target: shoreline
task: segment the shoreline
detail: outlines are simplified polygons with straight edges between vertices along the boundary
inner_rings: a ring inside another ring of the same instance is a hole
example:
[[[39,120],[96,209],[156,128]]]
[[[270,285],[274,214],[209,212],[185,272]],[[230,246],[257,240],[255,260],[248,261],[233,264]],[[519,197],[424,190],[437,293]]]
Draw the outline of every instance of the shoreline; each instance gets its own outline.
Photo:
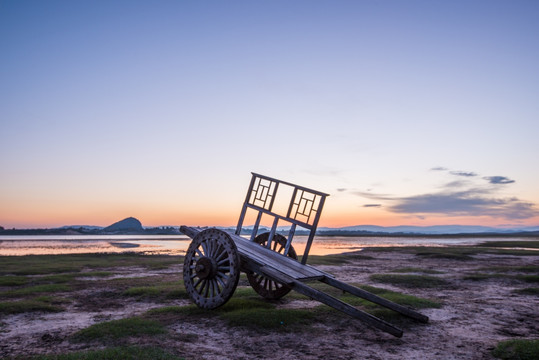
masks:
[[[47,295],[58,309],[53,312],[30,311],[14,314],[2,314],[0,329],[0,357],[25,356],[43,353],[66,353],[115,346],[131,346],[140,343],[165,349],[180,358],[214,360],[225,358],[249,359],[268,357],[266,345],[279,350],[271,357],[278,359],[342,359],[359,358],[382,359],[492,359],[492,351],[500,341],[511,339],[538,339],[539,333],[538,294],[533,295],[539,275],[539,255],[534,251],[505,250],[497,247],[476,247],[459,246],[446,248],[419,247],[373,248],[346,254],[309,257],[309,263],[345,282],[411,295],[439,303],[440,307],[426,308],[417,310],[431,318],[429,324],[421,324],[385,313],[386,320],[404,329],[404,336],[400,340],[364,324],[294,292],[277,301],[268,301],[257,296],[243,278],[230,301],[230,306],[217,311],[204,311],[192,306],[181,283],[182,256],[144,256],[133,254],[86,255],[81,257],[66,255],[36,257],[4,258],[1,281],[21,281],[20,285],[0,286],[0,303],[10,303]],[[157,322],[163,326],[164,335],[130,335],[117,339],[75,341],[75,335],[83,329],[98,324],[104,325],[135,318]],[[255,304],[258,310],[253,314],[264,314],[270,306],[278,317],[284,311],[298,315],[298,324],[283,328],[265,328],[245,320],[232,323],[233,315],[249,304]],[[33,289],[45,280],[53,293],[24,295],[23,289]],[[21,275],[18,271],[34,271],[36,275]],[[419,285],[409,281],[421,278]]]

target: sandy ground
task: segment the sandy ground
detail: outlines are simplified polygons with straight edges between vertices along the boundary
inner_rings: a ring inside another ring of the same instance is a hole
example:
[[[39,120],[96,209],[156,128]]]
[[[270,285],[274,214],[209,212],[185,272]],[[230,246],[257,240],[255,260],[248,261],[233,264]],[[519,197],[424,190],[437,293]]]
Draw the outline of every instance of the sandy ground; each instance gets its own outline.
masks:
[[[377,286],[443,302],[443,308],[420,310],[431,319],[428,325],[411,322],[402,323],[405,333],[400,339],[369,327],[352,318],[335,316],[328,322],[316,324],[307,332],[255,332],[242,328],[230,328],[224,321],[211,317],[173,324],[170,328],[174,335],[160,345],[191,359],[383,359],[492,359],[491,351],[499,341],[514,338],[539,338],[539,300],[538,296],[514,294],[513,290],[534,285],[505,278],[477,281],[463,280],[464,276],[486,266],[510,266],[539,265],[539,256],[476,255],[473,260],[430,259],[399,252],[367,252],[362,252],[375,258],[370,260],[359,260],[343,266],[318,266],[343,281]],[[51,314],[29,313],[6,316],[0,319],[0,357],[23,356],[36,353],[63,352],[88,349],[88,345],[71,343],[68,338],[76,331],[95,323],[140,314],[152,308],[163,306],[159,303],[139,302],[124,298],[121,303],[116,300],[92,305],[90,300],[82,307],[71,303],[64,312]],[[448,280],[450,285],[435,289],[406,289],[373,282],[368,276],[406,267],[441,270],[445,273],[436,276]],[[318,305],[316,301],[300,300],[288,300],[284,297],[279,306],[309,308]],[[181,275],[181,268],[177,266],[164,272],[145,273],[139,268],[137,276],[153,275],[162,276]],[[178,300],[166,305],[187,305],[188,301]],[[92,298],[92,290],[85,289],[84,297]],[[123,269],[126,275],[133,273],[133,269]],[[138,339],[137,344],[144,344],[145,340]]]

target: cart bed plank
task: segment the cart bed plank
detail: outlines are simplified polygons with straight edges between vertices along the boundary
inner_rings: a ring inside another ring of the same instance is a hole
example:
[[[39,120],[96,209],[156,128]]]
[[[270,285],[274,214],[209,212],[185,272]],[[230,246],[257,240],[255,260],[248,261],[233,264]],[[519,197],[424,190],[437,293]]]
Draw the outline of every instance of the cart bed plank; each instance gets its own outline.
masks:
[[[296,280],[303,281],[320,280],[326,277],[333,277],[332,275],[317,269],[311,266],[302,264],[297,261],[259,245],[233,233],[227,232],[235,242],[240,257],[249,259],[249,263],[254,263],[261,267],[265,265],[266,269],[272,268],[272,273],[277,274],[281,273]],[[181,232],[193,238],[203,229],[181,226]]]

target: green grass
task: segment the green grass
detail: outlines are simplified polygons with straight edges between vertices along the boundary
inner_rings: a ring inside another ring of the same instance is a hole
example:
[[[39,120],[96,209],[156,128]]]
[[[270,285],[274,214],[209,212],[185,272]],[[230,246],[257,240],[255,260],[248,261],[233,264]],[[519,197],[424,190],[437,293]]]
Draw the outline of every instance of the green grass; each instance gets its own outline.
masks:
[[[115,360],[119,359],[132,360],[179,360],[183,359],[164,350],[160,347],[148,347],[128,346],[126,347],[117,347],[107,348],[100,350],[83,351],[54,355],[40,355],[29,358],[31,360]]]
[[[401,305],[407,306],[418,309],[431,308],[439,308],[443,305],[441,303],[430,299],[422,298],[385,289],[366,285],[360,286],[360,288],[367,291],[391,301]],[[374,303],[368,302],[370,304],[375,305]]]
[[[407,275],[385,274],[375,274],[370,276],[370,279],[374,281],[391,284],[396,286],[400,286],[408,288],[435,288],[445,286],[449,284],[446,280],[439,278],[431,276],[425,275]]]
[[[315,321],[316,315],[313,311],[302,309],[280,309],[276,308],[275,304],[260,298],[250,298],[235,297],[228,301],[225,305],[213,310],[206,310],[198,308],[196,305],[182,306],[169,306],[151,310],[146,313],[149,318],[156,319],[165,324],[181,321],[187,317],[196,317],[198,316],[209,317],[215,316],[227,322],[230,326],[241,327],[260,330],[277,330],[281,331],[296,330],[300,328],[311,324]]]
[[[538,283],[539,281],[539,275],[516,275],[515,278],[527,282],[531,282]]]
[[[67,292],[73,289],[69,286],[61,284],[43,284],[41,285],[37,285],[9,290],[0,293],[0,298],[8,298],[24,296],[30,296],[45,293]]]
[[[462,251],[461,249],[447,248],[434,248],[426,250],[416,252],[416,256],[426,257],[425,258],[439,259],[462,260],[460,261],[470,260],[474,259],[472,255],[475,255],[475,252],[469,251]]]
[[[495,247],[483,246],[461,246],[439,247],[415,246],[408,246],[406,247],[373,247],[369,248],[369,251],[378,252],[402,252],[415,254],[423,257],[439,259],[464,260],[472,260],[474,255],[482,254],[508,255],[523,256],[537,256],[538,254],[537,250],[505,249]],[[519,245],[517,242],[510,242],[510,243]]]
[[[319,255],[309,255],[308,258],[307,263],[310,265],[341,265],[348,262],[347,259],[345,259],[343,255],[327,255],[323,256]],[[302,257],[301,255],[297,261],[301,261]]]
[[[514,293],[526,295],[534,295],[539,296],[539,288],[534,287],[530,287],[528,288],[518,289],[513,291]]]
[[[500,342],[492,352],[495,357],[506,360],[537,360],[539,357],[539,339],[532,340],[524,339],[514,339]]]
[[[53,301],[48,301],[45,299],[36,298],[34,299],[28,299],[16,301],[0,302],[0,314],[15,314],[27,312],[59,312],[63,310],[62,308],[54,304],[53,305]]]
[[[241,326],[249,328],[272,330],[296,330],[298,327],[311,325],[314,321],[315,315],[313,311],[300,309],[241,309],[228,312],[223,312],[220,316],[228,322],[232,326]]]
[[[513,275],[501,273],[473,273],[467,275],[463,277],[464,280],[468,280],[477,281],[493,279],[512,279],[522,281],[535,283],[539,282],[539,275]]]
[[[183,257],[178,256],[158,255],[144,255],[132,253],[124,253],[120,254],[80,254],[58,255],[40,255],[16,256],[0,256],[0,263],[2,263],[2,268],[0,268],[0,275],[39,275],[60,273],[79,272],[85,269],[94,269],[115,267],[122,266],[142,266],[151,269],[163,269],[175,264],[183,264]],[[85,272],[84,276],[89,276]]]
[[[525,266],[493,266],[480,268],[479,270],[484,271],[496,272],[501,273],[511,272],[515,272],[534,273],[539,274],[539,266],[529,265]]]
[[[362,260],[369,260],[373,259],[373,257],[366,255],[361,254],[357,252],[351,253],[338,254],[326,255],[309,255],[307,262],[307,264],[312,265],[342,265],[353,261]],[[299,262],[302,258],[300,255]]]
[[[400,273],[415,273],[434,274],[443,274],[444,272],[436,270],[431,269],[427,269],[411,267],[405,267],[407,268],[402,268],[391,270],[391,272]]]
[[[127,337],[145,335],[154,335],[163,334],[167,332],[163,325],[157,321],[140,317],[132,317],[123,319],[99,323],[93,325],[79,331],[73,335],[72,339],[77,342],[100,340],[118,339]]]
[[[6,276],[0,276],[0,286],[19,286],[27,284],[29,281],[29,279],[23,276],[4,275]]]
[[[171,299],[184,298],[188,298],[183,282],[178,281],[174,282],[166,282],[158,284],[151,286],[140,286],[130,287],[122,293],[126,296],[131,296],[143,298],[166,298]]]
[[[535,240],[523,240],[521,241],[494,241],[484,242],[477,245],[477,246],[482,247],[496,247],[513,248],[517,247],[520,248],[539,248],[539,241]]]
[[[93,277],[106,277],[114,275],[114,273],[109,271],[90,271],[88,272],[84,272],[78,273],[78,278]]]

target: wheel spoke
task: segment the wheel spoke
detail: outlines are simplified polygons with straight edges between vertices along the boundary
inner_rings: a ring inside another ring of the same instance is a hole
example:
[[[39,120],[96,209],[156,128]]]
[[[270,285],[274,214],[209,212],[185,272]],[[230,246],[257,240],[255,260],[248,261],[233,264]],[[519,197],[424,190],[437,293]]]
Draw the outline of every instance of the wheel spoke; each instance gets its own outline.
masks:
[[[206,229],[198,233],[190,244],[185,256],[183,271],[183,278],[185,286],[190,298],[201,308],[212,309],[222,305],[229,300],[237,286],[240,274],[240,260],[236,245],[230,235],[223,231],[215,229]],[[197,265],[201,265],[199,270],[197,271]]]
[[[228,259],[227,254],[228,254],[225,248],[219,248],[218,254],[216,254],[215,259],[218,263],[223,259]]]
[[[200,279],[200,285],[197,291],[200,294],[202,294],[206,284],[206,280],[202,279]]]
[[[228,257],[224,259],[218,262],[217,261],[217,265],[221,265],[227,262],[229,262],[229,258]]]
[[[201,246],[203,250],[203,254],[205,254],[202,256],[208,256],[207,243],[208,242],[204,241],[201,244]]]
[[[222,272],[218,272],[217,275],[217,276],[221,278],[225,281],[228,281],[229,279],[229,277],[223,273]]]
[[[269,299],[277,299],[287,294],[291,289],[291,288],[270,278],[268,278],[258,273],[251,272],[247,274],[249,282],[253,289],[260,295]],[[271,250],[283,255],[286,248],[287,239],[281,235],[275,234],[269,247]],[[264,233],[255,237],[255,243],[265,247],[268,245],[269,233]],[[289,252],[285,255],[288,257],[297,260],[297,256],[292,246],[290,246]]]
[[[226,285],[221,278],[222,277],[216,276],[216,278],[215,278],[217,282],[221,285],[222,288],[225,288],[226,286]]]

